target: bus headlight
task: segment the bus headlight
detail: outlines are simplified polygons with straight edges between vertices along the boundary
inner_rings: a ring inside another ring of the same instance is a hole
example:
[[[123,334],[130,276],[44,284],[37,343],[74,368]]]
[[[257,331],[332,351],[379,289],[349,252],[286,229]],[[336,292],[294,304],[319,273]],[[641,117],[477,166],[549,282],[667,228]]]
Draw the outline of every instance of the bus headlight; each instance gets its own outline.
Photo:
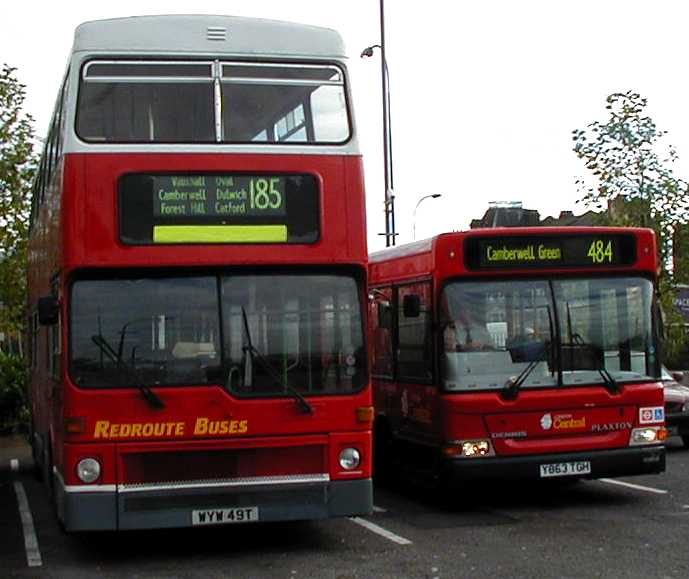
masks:
[[[491,450],[491,446],[489,440],[478,440],[474,441],[463,441],[461,448],[461,455],[468,458],[487,456]]]
[[[465,440],[449,442],[443,449],[443,453],[446,457],[453,458],[476,458],[496,455],[489,440],[485,439],[479,439],[477,440]]]
[[[93,483],[100,477],[101,471],[101,465],[95,458],[86,458],[79,461],[77,465],[77,475],[80,480],[85,483]]]
[[[351,470],[356,469],[360,465],[361,457],[360,453],[357,449],[353,448],[345,448],[340,452],[339,459],[339,463],[342,468],[346,470]]]
[[[650,444],[661,442],[666,438],[665,434],[666,432],[664,428],[655,426],[653,427],[648,427],[636,428],[632,430],[630,440],[630,446]]]

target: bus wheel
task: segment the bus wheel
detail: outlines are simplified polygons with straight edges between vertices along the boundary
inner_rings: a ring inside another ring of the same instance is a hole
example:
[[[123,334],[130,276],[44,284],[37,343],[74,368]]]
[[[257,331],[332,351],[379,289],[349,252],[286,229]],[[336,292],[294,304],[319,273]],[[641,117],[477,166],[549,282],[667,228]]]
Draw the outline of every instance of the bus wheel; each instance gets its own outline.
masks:
[[[54,506],[55,502],[55,497],[53,475],[52,448],[48,436],[44,444],[43,457],[41,464],[41,469],[42,471],[41,476],[44,484],[45,484],[49,500]]]
[[[682,435],[681,437],[683,444],[684,448],[689,448],[689,435]]]
[[[37,435],[34,427],[33,420],[31,422],[29,437],[30,435],[30,442],[33,465],[32,470],[35,477],[38,481],[44,481],[43,464],[43,460],[38,448],[37,447]]]
[[[389,485],[395,479],[395,465],[394,446],[389,427],[386,422],[377,422],[374,432],[374,479],[376,483],[385,486]]]

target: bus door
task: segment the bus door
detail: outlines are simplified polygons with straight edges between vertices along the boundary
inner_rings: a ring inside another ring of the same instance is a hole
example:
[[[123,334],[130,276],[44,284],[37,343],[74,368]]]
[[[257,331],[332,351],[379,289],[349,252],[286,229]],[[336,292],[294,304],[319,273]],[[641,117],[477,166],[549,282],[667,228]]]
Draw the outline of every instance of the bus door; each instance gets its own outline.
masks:
[[[435,419],[437,404],[437,390],[433,383],[433,355],[431,285],[431,280],[396,287],[397,314],[396,319],[396,377],[399,390],[401,416],[400,433],[420,442],[433,443],[437,441],[439,421]]]

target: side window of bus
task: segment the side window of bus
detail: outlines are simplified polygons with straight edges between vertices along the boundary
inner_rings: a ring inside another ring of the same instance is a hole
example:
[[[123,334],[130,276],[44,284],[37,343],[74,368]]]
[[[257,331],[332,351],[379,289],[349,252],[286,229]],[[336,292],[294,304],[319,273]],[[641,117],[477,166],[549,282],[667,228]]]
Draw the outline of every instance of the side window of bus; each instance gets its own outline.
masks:
[[[44,203],[48,189],[62,153],[62,147],[64,127],[64,111],[67,88],[67,73],[51,123],[49,133],[42,154],[39,167],[33,183],[30,222],[30,228],[32,228],[38,216],[39,207]],[[55,190],[60,191],[59,187]]]
[[[377,288],[371,291],[370,311],[372,360],[372,374],[378,377],[392,378],[394,364],[392,339],[393,335],[393,319],[392,288]]]
[[[49,374],[56,379],[60,377],[61,371],[62,333],[62,328],[61,315],[58,314],[57,323],[47,326],[47,361]],[[59,296],[59,291],[58,278],[56,278],[52,285],[52,295]]]
[[[68,90],[69,70],[67,73],[60,93],[56,118],[57,136],[55,148],[56,160],[62,157],[64,138],[63,140],[66,115],[65,113],[66,109],[66,102]]]
[[[34,311],[29,320],[29,324],[30,336],[29,340],[30,348],[30,368],[35,370],[38,366],[38,349],[39,339],[38,341],[39,331],[38,314]]]
[[[423,381],[432,381],[433,355],[433,342],[431,332],[431,281],[398,287],[397,312],[398,342],[398,375],[400,379]]]

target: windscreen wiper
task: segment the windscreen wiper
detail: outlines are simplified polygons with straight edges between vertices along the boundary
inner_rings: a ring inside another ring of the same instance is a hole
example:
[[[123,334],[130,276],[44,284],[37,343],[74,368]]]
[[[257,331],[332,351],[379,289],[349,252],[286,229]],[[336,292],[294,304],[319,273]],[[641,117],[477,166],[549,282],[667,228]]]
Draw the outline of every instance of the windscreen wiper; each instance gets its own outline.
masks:
[[[601,377],[605,388],[612,394],[617,394],[621,389],[609,371],[605,367],[603,361],[603,366],[594,368]],[[586,347],[588,345],[579,333],[573,333],[571,336],[574,344]]]
[[[604,385],[609,392],[613,394],[619,393],[620,387],[607,369],[605,367],[597,369],[603,380]]]
[[[502,397],[507,400],[512,400],[516,398],[520,388],[539,363],[549,359],[551,345],[554,341],[554,333],[552,316],[550,307],[546,306],[548,315],[550,339],[550,342],[533,342],[530,354],[535,357],[528,361],[527,365],[516,378],[511,378],[506,381],[501,393]]]
[[[257,349],[253,345],[245,309],[242,305],[242,315],[244,331],[247,344],[242,348],[250,357],[252,361],[255,360],[261,365],[276,385],[280,387],[284,387],[287,392],[294,397],[299,407],[303,413],[310,414],[314,414],[314,409],[304,396],[289,384],[286,375],[285,377],[284,384],[281,376]]]
[[[534,369],[542,360],[532,360],[521,372],[516,378],[511,378],[507,380],[501,392],[502,397],[507,400],[511,400],[515,399],[522,384],[523,384]]]
[[[102,335],[95,335],[90,338],[99,348],[118,368],[124,371],[127,376],[132,377],[132,384],[139,389],[143,396],[151,406],[156,409],[161,409],[165,407],[165,403],[157,394],[144,384],[138,383],[133,375],[132,369],[127,366],[121,359],[118,354]]]

